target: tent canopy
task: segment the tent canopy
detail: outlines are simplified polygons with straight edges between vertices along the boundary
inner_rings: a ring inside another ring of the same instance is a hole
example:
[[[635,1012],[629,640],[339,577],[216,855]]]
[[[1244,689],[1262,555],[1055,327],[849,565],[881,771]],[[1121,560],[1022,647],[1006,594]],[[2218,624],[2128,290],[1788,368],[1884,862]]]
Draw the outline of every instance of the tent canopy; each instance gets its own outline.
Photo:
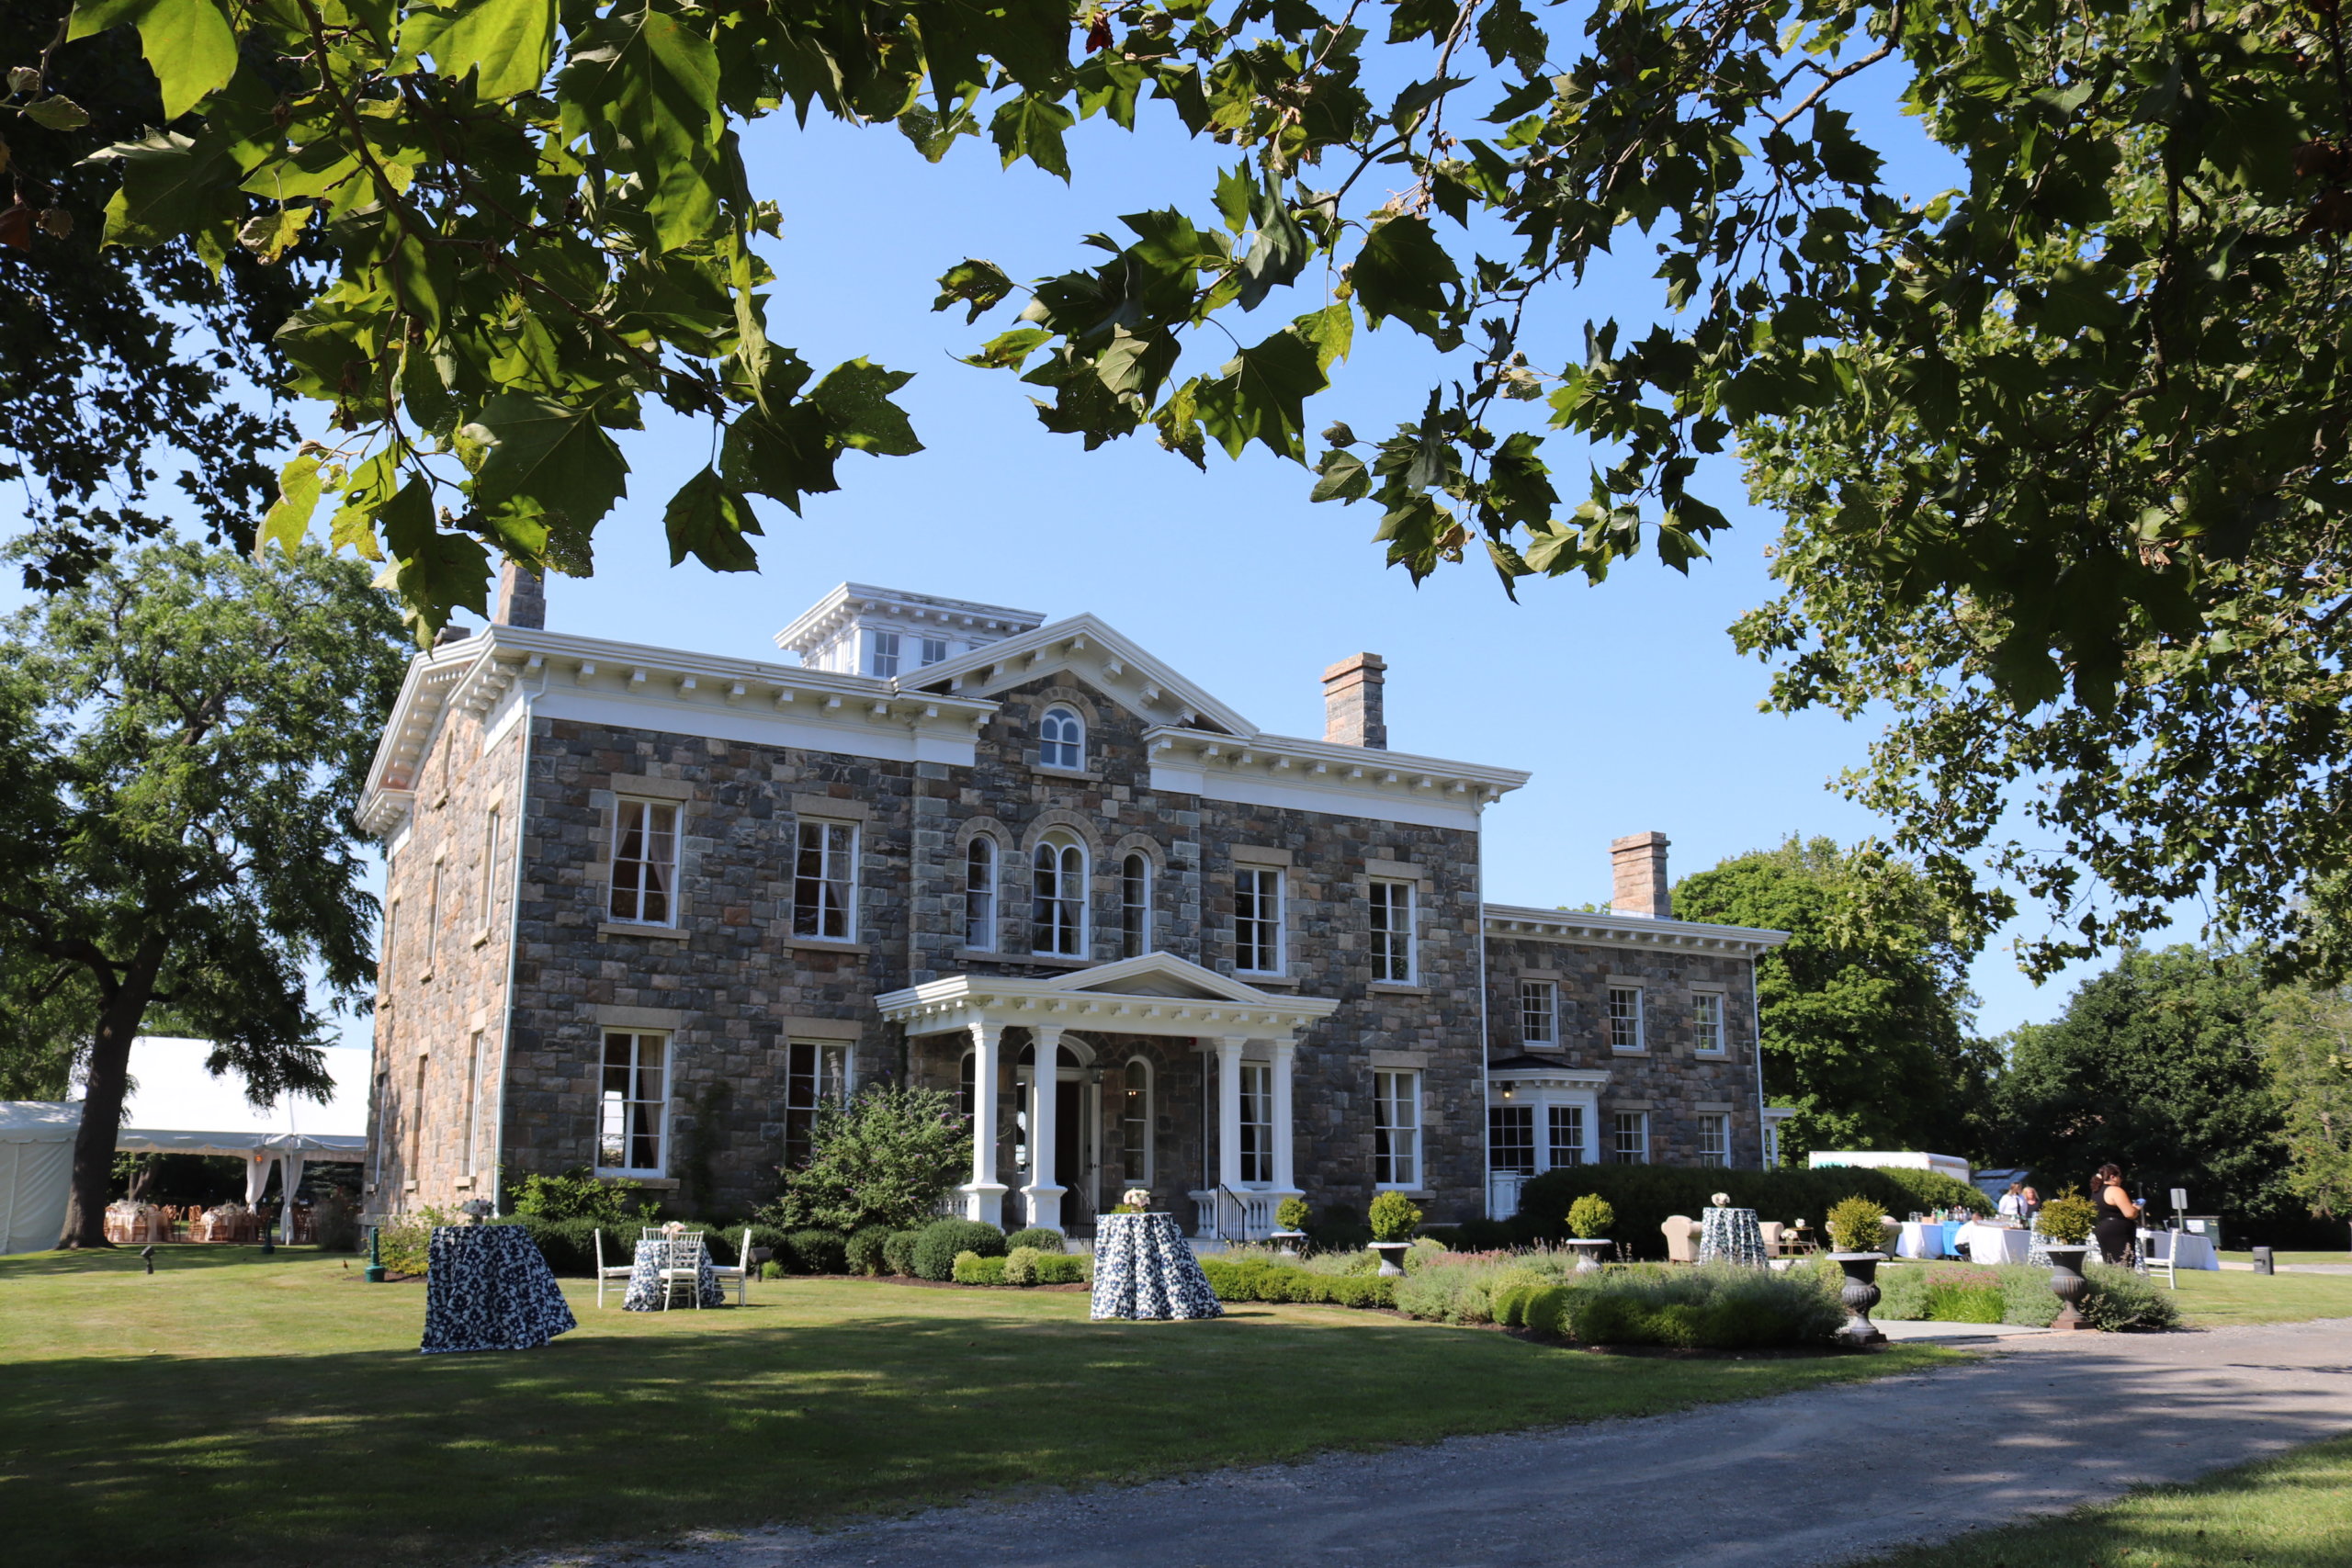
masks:
[[[62,1228],[69,1197],[74,1141],[79,1131],[81,1107],[78,1102],[0,1101],[0,1254],[45,1249],[54,1245]]]
[[[245,1097],[243,1082],[234,1072],[216,1078],[205,1065],[214,1046],[208,1041],[142,1036],[134,1041],[130,1062],[132,1089],[126,1100],[117,1146],[121,1151],[249,1156],[258,1154],[302,1155],[312,1160],[359,1160],[365,1152],[369,1051],[333,1047],[323,1052],[336,1091],[326,1104],[288,1094],[266,1108],[255,1108]]]

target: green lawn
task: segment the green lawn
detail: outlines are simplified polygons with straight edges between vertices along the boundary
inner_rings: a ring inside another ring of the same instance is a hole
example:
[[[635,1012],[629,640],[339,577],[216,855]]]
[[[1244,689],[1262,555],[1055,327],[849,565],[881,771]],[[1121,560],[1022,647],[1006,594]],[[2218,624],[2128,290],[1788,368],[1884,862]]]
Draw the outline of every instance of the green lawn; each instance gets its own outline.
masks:
[[[2322,1264],[2352,1265],[2352,1252],[2342,1250],[2325,1251],[2278,1251],[2274,1253],[2274,1262],[2279,1264]],[[2251,1265],[2252,1259],[2251,1251],[2223,1251],[2220,1256],[2223,1261]]]
[[[55,1563],[312,1564],[486,1559],[514,1548],[906,1507],[1011,1484],[1102,1481],[1466,1433],[1641,1414],[1912,1370],[1953,1354],[1924,1346],[1859,1357],[1686,1360],[1595,1355],[1343,1309],[1244,1305],[1210,1324],[1090,1325],[1084,1293],[928,1289],[868,1281],[791,1280],[754,1285],[748,1310],[641,1315],[594,1307],[594,1289],[566,1282],[582,1327],[539,1352],[418,1357],[422,1284],[368,1285],[338,1258],[236,1248],[165,1248],[151,1279],[130,1253],[0,1258],[0,1509],[10,1568]]]
[[[1868,1568],[2339,1568],[2352,1561],[2352,1437],[2299,1450],[2278,1460],[2223,1472],[2189,1485],[2147,1489],[2116,1503],[2054,1518],[1966,1535],[1943,1547],[1913,1550],[1873,1560]]]
[[[2184,1269],[2178,1272],[2178,1298],[2188,1326],[2201,1327],[2327,1318],[2352,1318],[2352,1275],[2256,1274],[2233,1270],[2208,1271]]]

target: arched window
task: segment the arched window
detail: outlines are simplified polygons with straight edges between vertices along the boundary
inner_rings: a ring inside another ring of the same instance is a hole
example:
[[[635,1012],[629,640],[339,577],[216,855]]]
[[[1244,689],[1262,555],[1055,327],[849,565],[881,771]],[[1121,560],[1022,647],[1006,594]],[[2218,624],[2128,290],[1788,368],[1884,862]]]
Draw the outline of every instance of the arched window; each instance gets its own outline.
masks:
[[[1120,918],[1121,957],[1139,957],[1151,950],[1151,867],[1148,857],[1140,852],[1130,852],[1122,861],[1120,883],[1121,900]]]
[[[1038,953],[1071,956],[1082,955],[1085,946],[1086,868],[1084,849],[1069,835],[1056,831],[1039,842],[1034,855],[1033,950]]]
[[[973,838],[967,851],[965,902],[965,946],[969,949],[990,952],[997,947],[997,912],[998,847],[994,840],[984,835]]]
[[[958,1102],[961,1112],[968,1122],[976,1113],[976,1089],[977,1058],[975,1053],[966,1052],[961,1058],[959,1072]]]
[[[1151,1115],[1149,1066],[1139,1057],[1126,1063],[1122,1076],[1119,1111],[1122,1138],[1122,1178],[1126,1181],[1148,1183],[1151,1179]]]
[[[1082,719],[1069,707],[1057,705],[1048,709],[1043,717],[1040,727],[1039,761],[1042,766],[1077,771],[1084,767],[1084,734]]]

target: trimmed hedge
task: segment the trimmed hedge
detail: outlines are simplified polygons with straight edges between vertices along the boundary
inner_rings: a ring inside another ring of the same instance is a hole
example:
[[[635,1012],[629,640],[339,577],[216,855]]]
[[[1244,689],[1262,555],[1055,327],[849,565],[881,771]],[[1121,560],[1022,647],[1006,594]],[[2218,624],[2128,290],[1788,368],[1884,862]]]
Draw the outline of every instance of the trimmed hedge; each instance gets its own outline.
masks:
[[[1045,1253],[1060,1253],[1066,1250],[1066,1236],[1062,1231],[1043,1226],[1024,1228],[1006,1237],[1007,1251],[1025,1247],[1034,1248]]]
[[[1007,1257],[983,1257],[973,1251],[966,1250],[956,1255],[952,1266],[952,1279],[957,1284],[1001,1286],[1006,1283],[1004,1277]]]
[[[1336,1275],[1317,1273],[1257,1258],[1232,1259],[1213,1255],[1199,1259],[1204,1274],[1219,1301],[1283,1302],[1366,1308],[1394,1308],[1396,1280],[1374,1275]]]
[[[921,1236],[920,1230],[910,1229],[889,1233],[882,1246],[886,1270],[888,1274],[899,1277],[914,1277],[914,1248]]]
[[[845,1263],[849,1273],[868,1276],[878,1276],[889,1271],[885,1254],[885,1246],[892,1233],[885,1226],[868,1226],[849,1235],[844,1247]]]
[[[917,1278],[944,1282],[953,1280],[956,1255],[969,1250],[984,1258],[1002,1258],[1008,1250],[1004,1233],[997,1226],[969,1220],[942,1219],[920,1229],[911,1254],[912,1272]]]
[[[1555,1168],[1528,1181],[1521,1190],[1520,1214],[1507,1224],[1513,1243],[1566,1240],[1568,1205],[1587,1192],[1601,1196],[1617,1213],[1606,1236],[1640,1258],[1664,1258],[1666,1247],[1662,1224],[1672,1213],[1697,1218],[1715,1191],[1726,1192],[1734,1205],[1754,1208],[1761,1220],[1786,1221],[1803,1217],[1817,1232],[1831,1206],[1856,1194],[1877,1201],[1898,1217],[1916,1209],[1958,1205],[1988,1214],[1994,1205],[1979,1191],[1947,1177],[1926,1171],[1838,1168],[1815,1170],[1736,1170],[1725,1168],[1607,1164]],[[1482,1226],[1464,1224],[1458,1245],[1487,1241],[1490,1234]]]
[[[796,1272],[806,1274],[841,1274],[847,1270],[844,1237],[837,1232],[814,1228],[805,1228],[789,1232],[786,1240],[790,1253],[790,1262]]]
[[[1022,1288],[1035,1285],[1086,1283],[1089,1259],[1076,1255],[1035,1253],[1031,1252],[1029,1278],[1016,1278],[1012,1256],[983,1257],[969,1251],[958,1254],[953,1267],[953,1282],[964,1285]]]

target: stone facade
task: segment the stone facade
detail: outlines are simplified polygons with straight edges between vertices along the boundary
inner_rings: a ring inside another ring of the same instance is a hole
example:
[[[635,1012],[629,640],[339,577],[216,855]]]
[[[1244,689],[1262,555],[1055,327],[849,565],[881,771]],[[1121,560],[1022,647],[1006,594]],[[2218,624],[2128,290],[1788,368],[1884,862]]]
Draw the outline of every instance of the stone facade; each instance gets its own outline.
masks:
[[[607,1035],[623,1031],[662,1043],[661,1169],[642,1179],[695,1213],[739,1215],[773,1195],[804,1068],[848,1051],[851,1084],[889,1077],[958,1090],[971,1038],[914,1027],[880,1003],[958,976],[976,986],[1111,972],[1131,944],[1132,856],[1148,867],[1148,950],[1183,962],[1135,982],[1155,998],[1186,964],[1231,998],[1320,999],[1329,1013],[1298,1028],[1294,1050],[1252,1043],[1249,1060],[1286,1063],[1292,1179],[1312,1204],[1364,1207],[1374,1192],[1375,1073],[1418,1074],[1416,1195],[1434,1223],[1487,1212],[1492,1067],[1531,1055],[1518,1037],[1521,976],[1557,976],[1561,1037],[1543,1059],[1607,1077],[1600,1111],[1647,1111],[1653,1159],[1695,1161],[1699,1115],[1728,1115],[1732,1159],[1753,1164],[1759,1147],[1747,969],[1762,934],[1602,917],[1583,935],[1544,929],[1538,911],[1507,935],[1480,900],[1480,811],[1525,775],[1348,745],[1264,736],[1087,616],[1004,637],[970,635],[951,660],[888,676],[709,660],[502,625],[419,660],[385,741],[367,809],[389,842],[391,930],[380,982],[371,1204],[379,1212],[454,1201],[524,1174],[604,1164]],[[1126,1064],[1147,1065],[1149,1183],[1170,1206],[1217,1183],[1233,1100],[1214,1036],[1127,1032],[1071,1022],[1057,1056],[1080,1125],[1062,1137],[1063,1223],[1080,1226],[1126,1183]],[[657,923],[613,918],[616,812],[675,811],[673,905]],[[1084,936],[1071,953],[1033,951],[1040,844],[1083,858]],[[854,850],[849,931],[813,933],[799,860],[804,833]],[[996,1085],[996,1182],[1019,1190],[1022,1095],[1035,1030],[1006,1029]],[[1243,881],[1280,887],[1280,967],[1245,972],[1238,936]],[[1645,989],[1647,1032],[1639,1055],[1608,1049],[1608,987],[1632,975]],[[1333,729],[1378,737],[1377,660],[1358,656]],[[969,931],[972,845],[993,842],[995,920]],[[1688,996],[1713,987],[1729,1051],[1694,1054]],[[829,659],[854,660],[864,633],[838,590],[824,626]],[[905,596],[895,622],[913,646],[956,602]],[[1371,914],[1375,897],[1410,933],[1385,941]],[[1066,716],[1083,728],[1074,766],[1061,751]],[[429,962],[421,911],[437,918]]]

